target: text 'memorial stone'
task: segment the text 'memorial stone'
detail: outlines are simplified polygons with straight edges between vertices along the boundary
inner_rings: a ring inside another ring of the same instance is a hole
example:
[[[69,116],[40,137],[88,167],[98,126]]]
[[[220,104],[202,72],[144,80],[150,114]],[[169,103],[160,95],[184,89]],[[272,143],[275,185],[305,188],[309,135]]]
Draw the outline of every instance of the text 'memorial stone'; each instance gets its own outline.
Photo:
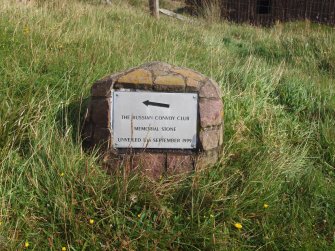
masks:
[[[83,138],[85,145],[90,147],[99,146],[104,152],[104,165],[111,171],[120,168],[127,168],[127,170],[138,170],[152,177],[156,178],[166,174],[177,174],[199,169],[216,163],[221,153],[223,142],[223,105],[221,92],[217,83],[199,73],[189,69],[158,62],[152,62],[126,71],[108,76],[96,82],[92,88],[90,101],[83,128]]]

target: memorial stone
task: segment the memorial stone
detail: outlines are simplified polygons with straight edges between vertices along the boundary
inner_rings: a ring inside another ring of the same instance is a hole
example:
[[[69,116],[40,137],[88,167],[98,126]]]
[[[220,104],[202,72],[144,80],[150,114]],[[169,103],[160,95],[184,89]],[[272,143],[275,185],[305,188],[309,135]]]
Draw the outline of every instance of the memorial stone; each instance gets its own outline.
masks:
[[[83,130],[83,138],[85,145],[90,147],[99,146],[104,152],[104,165],[110,171],[123,167],[127,170],[138,170],[149,176],[156,178],[166,174],[170,175],[197,170],[216,163],[221,153],[223,142],[223,106],[221,90],[216,82],[195,71],[185,68],[173,66],[162,62],[152,62],[129,70],[109,76],[97,81],[93,86],[91,92],[91,97],[85,119]]]

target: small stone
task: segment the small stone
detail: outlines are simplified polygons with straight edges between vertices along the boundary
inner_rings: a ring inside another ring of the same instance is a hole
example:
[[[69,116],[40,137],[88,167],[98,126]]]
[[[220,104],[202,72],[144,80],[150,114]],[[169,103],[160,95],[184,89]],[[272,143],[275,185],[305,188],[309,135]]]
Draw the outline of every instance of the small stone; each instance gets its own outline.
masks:
[[[210,166],[214,165],[218,162],[219,156],[219,148],[208,151],[206,151],[200,154],[199,155],[197,158],[195,168],[198,171]]]
[[[156,76],[156,78],[162,76],[166,76],[170,74],[171,73],[169,73],[165,71],[156,70],[152,70],[152,72],[155,78]]]
[[[91,113],[91,120],[95,126],[99,127],[106,128],[110,127],[110,120],[111,122],[110,113],[110,100],[107,98],[99,98],[97,99],[93,99],[92,98],[90,107]]]
[[[198,81],[190,78],[188,78],[186,82],[186,91],[194,92],[199,91],[199,89],[201,85],[202,84]]]
[[[142,69],[136,69],[121,77],[116,81],[115,88],[151,88],[153,82],[152,77],[150,71]]]
[[[220,98],[219,94],[215,85],[208,81],[206,83],[201,86],[199,93],[199,97],[212,98]]]
[[[204,128],[210,126],[220,125],[222,121],[223,109],[223,105],[221,100],[219,99],[208,99],[200,98],[199,106],[200,114],[200,123],[202,128]]]
[[[194,156],[190,155],[184,155],[180,154],[168,153],[167,156],[167,173],[170,174],[176,174],[187,173],[193,170],[194,168],[194,159],[193,161]]]
[[[155,84],[160,85],[166,85],[179,86],[183,86],[185,85],[185,81],[184,80],[181,76],[175,75],[171,75],[167,76],[160,76],[156,78],[155,83]]]
[[[144,67],[152,72],[155,77],[162,76],[171,75],[170,68],[171,70],[172,66],[166,63],[158,62],[154,62],[142,66],[140,67]]]
[[[166,76],[158,76],[155,81],[154,83],[155,83],[154,89],[164,91],[172,90],[177,91],[184,91],[185,89],[185,81],[183,77],[182,76],[174,75],[168,75]]]
[[[156,153],[141,153],[136,157],[136,161],[134,158],[134,161],[138,167],[143,173],[152,178],[157,179],[165,172],[166,164],[166,154]]]
[[[156,61],[141,65],[139,68],[145,68],[152,71],[157,71],[164,72],[168,73],[172,67],[172,65],[162,62]]]
[[[185,77],[190,78],[197,81],[202,81],[206,78],[205,77],[201,75],[201,74],[191,70],[184,68],[176,68],[172,69],[172,71],[181,75]]]
[[[204,130],[200,131],[200,133],[199,137],[203,150],[207,151],[215,148],[219,145],[220,135],[220,129],[214,129],[212,130]]]

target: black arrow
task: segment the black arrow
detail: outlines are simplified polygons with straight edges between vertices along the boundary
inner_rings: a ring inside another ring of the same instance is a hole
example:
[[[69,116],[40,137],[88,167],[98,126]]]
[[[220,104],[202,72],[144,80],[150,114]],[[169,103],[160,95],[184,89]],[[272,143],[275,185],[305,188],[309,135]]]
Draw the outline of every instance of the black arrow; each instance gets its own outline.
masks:
[[[147,106],[151,105],[152,106],[163,107],[168,108],[171,106],[168,104],[153,102],[152,102],[148,100],[144,101],[143,104],[145,104]]]

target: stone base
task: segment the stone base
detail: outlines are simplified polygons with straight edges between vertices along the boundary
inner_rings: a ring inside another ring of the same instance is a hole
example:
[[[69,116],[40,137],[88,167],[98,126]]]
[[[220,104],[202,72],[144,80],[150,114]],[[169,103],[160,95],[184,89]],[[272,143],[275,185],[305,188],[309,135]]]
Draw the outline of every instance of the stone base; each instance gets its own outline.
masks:
[[[137,170],[151,177],[156,178],[166,174],[171,175],[183,173],[203,168],[206,166],[215,164],[217,162],[223,142],[223,104],[221,91],[217,83],[199,73],[189,69],[170,65],[165,63],[157,62],[153,62],[129,70],[106,77],[96,82],[93,86],[91,91],[92,95],[85,121],[83,132],[83,138],[87,146],[91,147],[103,145],[104,155],[104,165],[111,171],[122,166],[127,171]],[[186,92],[198,93],[199,100],[198,109],[198,148],[191,154],[185,151],[175,152],[171,151],[151,152],[148,149],[146,152],[126,154],[112,148],[113,142],[111,124],[111,111],[110,102],[112,98],[112,91],[120,89],[159,92],[177,92],[188,93]]]

